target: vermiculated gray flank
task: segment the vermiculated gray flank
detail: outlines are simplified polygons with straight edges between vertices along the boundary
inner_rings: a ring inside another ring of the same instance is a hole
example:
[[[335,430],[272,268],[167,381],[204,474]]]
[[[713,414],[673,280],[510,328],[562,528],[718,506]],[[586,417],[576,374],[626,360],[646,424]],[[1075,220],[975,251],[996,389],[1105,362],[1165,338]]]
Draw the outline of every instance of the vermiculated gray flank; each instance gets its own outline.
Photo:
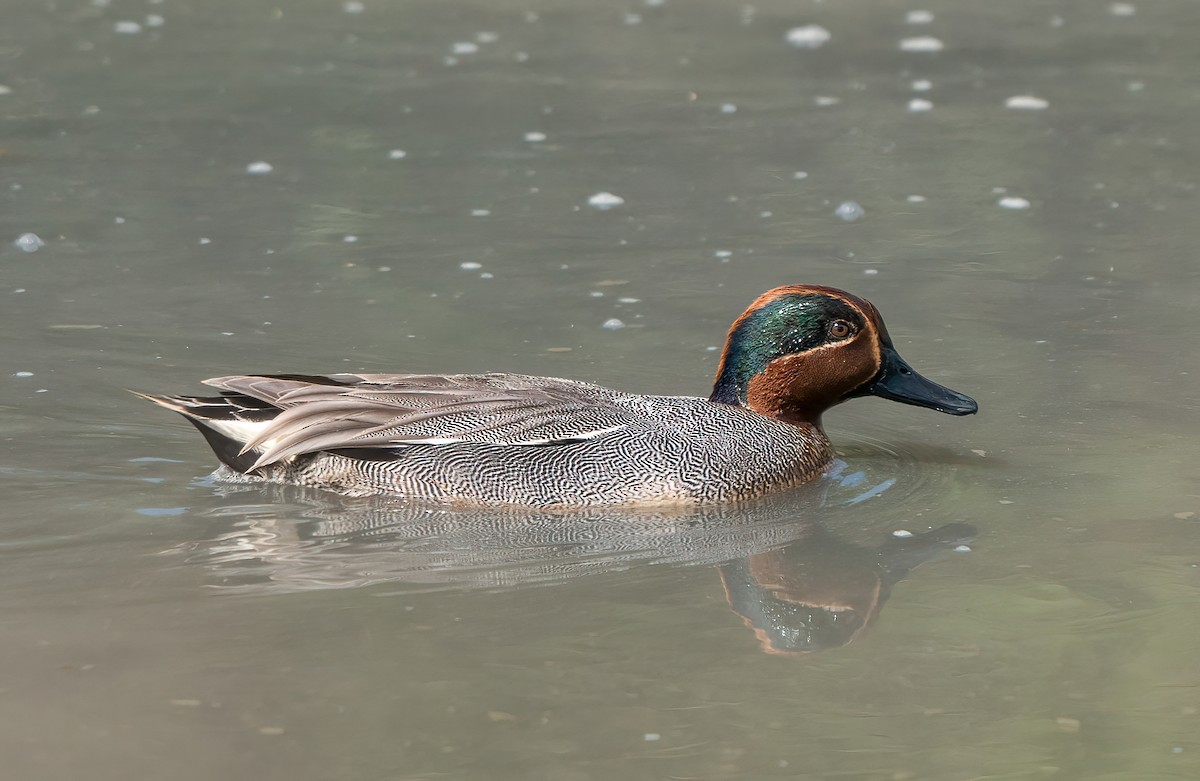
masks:
[[[354,496],[384,493],[440,500],[470,499],[482,503],[576,506],[629,503],[711,503],[757,496],[805,481],[832,456],[826,439],[808,429],[784,423],[742,408],[694,397],[636,395],[564,379],[507,374],[459,375],[335,375],[302,379],[238,376],[205,381],[231,395],[216,398],[172,397],[166,400],[182,412],[251,422],[276,408],[284,411],[259,423],[252,478],[321,487]]]

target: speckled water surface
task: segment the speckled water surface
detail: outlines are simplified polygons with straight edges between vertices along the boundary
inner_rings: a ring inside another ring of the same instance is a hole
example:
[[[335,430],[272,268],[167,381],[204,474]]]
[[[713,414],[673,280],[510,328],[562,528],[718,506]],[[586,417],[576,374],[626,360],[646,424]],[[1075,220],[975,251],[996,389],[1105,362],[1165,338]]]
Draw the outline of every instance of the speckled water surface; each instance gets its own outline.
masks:
[[[1196,303],[1200,295],[1195,2],[804,2],[461,0],[266,3],[255,0],[40,0],[7,4],[0,27],[0,581],[0,748],[7,777],[25,779],[567,779],[1191,779],[1200,776],[1200,478],[1197,473]],[[636,391],[707,394],[727,325],[763,289],[796,281],[842,286],[878,304],[901,351],[920,372],[979,399],[981,414],[961,420],[878,400],[854,401],[827,416],[842,459],[828,478],[793,496],[697,514],[458,512],[212,482],[213,457],[188,425],[123,391],[193,392],[202,377],[254,371],[511,371],[572,377]]]

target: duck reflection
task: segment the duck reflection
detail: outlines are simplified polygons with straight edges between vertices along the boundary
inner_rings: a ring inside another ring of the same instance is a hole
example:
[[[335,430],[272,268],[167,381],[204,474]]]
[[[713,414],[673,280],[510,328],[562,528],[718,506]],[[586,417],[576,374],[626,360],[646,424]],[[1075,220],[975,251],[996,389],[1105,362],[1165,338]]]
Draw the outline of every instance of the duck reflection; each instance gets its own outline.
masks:
[[[911,537],[891,537],[876,549],[840,541],[821,526],[810,526],[806,537],[776,550],[749,555],[718,567],[730,606],[756,634],[764,651],[776,654],[802,654],[843,646],[854,640],[877,617],[893,586],[914,568],[944,549],[965,546],[975,535],[974,527],[957,522]]]
[[[890,483],[864,483],[859,472],[847,477],[836,467],[827,481],[808,490],[734,506],[669,510],[597,509],[541,511],[524,508],[459,508],[414,504],[377,497],[355,500],[289,486],[274,486],[270,504],[231,504],[207,516],[200,541],[190,544],[190,559],[210,569],[215,586],[242,591],[293,591],[359,587],[387,583],[407,592],[452,588],[498,589],[541,584],[651,564],[716,565],[730,606],[756,634],[765,652],[789,654],[808,653],[846,645],[877,617],[893,586],[917,565],[947,548],[965,547],[975,530],[958,523],[906,537],[890,537],[880,545],[859,544],[831,532],[864,515],[855,503],[886,490]],[[262,487],[243,491],[230,487],[220,490],[263,500]]]

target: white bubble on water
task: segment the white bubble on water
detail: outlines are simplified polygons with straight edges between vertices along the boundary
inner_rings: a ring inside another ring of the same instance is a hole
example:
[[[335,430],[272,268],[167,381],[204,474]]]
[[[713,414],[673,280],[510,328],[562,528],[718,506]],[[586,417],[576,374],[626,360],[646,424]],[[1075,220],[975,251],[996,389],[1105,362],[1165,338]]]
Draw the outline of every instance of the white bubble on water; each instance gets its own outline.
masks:
[[[932,82],[925,79],[919,79],[911,82],[911,88],[913,91],[922,92],[932,90]]]
[[[623,205],[626,201],[621,197],[609,192],[598,192],[589,197],[587,201],[588,205],[599,210],[608,210]]]
[[[154,28],[161,27],[165,24],[165,19],[163,16],[155,14],[151,14],[146,16],[144,21],[146,26]]]
[[[531,131],[524,134],[524,141],[531,143],[539,143],[547,140],[547,136],[545,133],[537,131]]]
[[[892,536],[896,538],[909,538],[913,537],[912,532],[907,530],[902,529],[898,529],[892,532]]]
[[[24,371],[18,371],[13,374],[14,377],[23,378],[28,378],[34,376],[34,372]]]
[[[934,19],[934,13],[927,10],[911,10],[906,15],[906,23],[915,25],[931,23]]]
[[[926,99],[915,98],[909,101],[907,108],[908,111],[914,113],[926,112],[933,108],[933,103]]]
[[[482,268],[482,264],[477,262],[467,261],[469,262],[462,262],[459,267],[464,270],[478,270]]]
[[[392,160],[399,160],[403,159],[407,157],[407,151],[400,149],[393,149],[388,151],[388,158]]]
[[[1011,196],[1007,196],[998,200],[998,205],[1002,208],[1012,210],[1022,210],[1030,208],[1030,201],[1021,197]]]
[[[1136,6],[1131,3],[1119,2],[1110,4],[1109,11],[1113,16],[1124,17],[1129,17],[1136,14]]]
[[[1006,108],[1020,110],[1045,110],[1049,105],[1048,101],[1044,99],[1029,95],[1010,96],[1005,103]]]
[[[625,324],[619,319],[615,318],[611,318],[602,323],[602,328],[610,330],[618,330],[624,328]]]
[[[901,51],[910,52],[938,52],[944,50],[944,44],[940,39],[930,36],[919,36],[917,37],[904,38],[900,42],[900,47]]]
[[[366,7],[364,3],[357,0],[348,0],[343,5],[343,11],[348,14],[360,14],[364,12]]]
[[[830,31],[818,25],[813,24],[794,28],[787,31],[785,38],[788,44],[796,48],[805,49],[816,49],[828,42],[832,37]]]
[[[36,252],[44,246],[45,242],[35,233],[29,232],[20,235],[13,243],[21,250],[28,253]]]
[[[463,41],[461,42],[455,42],[451,48],[452,54],[461,56],[462,55],[468,55],[477,53],[480,47],[477,43],[470,41]]]
[[[247,165],[245,169],[247,173],[259,175],[270,173],[274,170],[272,165],[265,161],[256,161]]]
[[[916,194],[907,196],[906,200],[911,203],[921,203],[926,202],[927,198],[924,196]]]
[[[720,112],[724,114],[731,114],[736,113],[738,109],[736,104],[730,103],[723,103],[720,107]]]
[[[114,32],[120,34],[140,34],[143,30],[142,25],[135,21],[119,21],[114,23],[113,28]]]
[[[865,210],[856,201],[847,201],[840,204],[835,210],[834,214],[845,222],[852,222],[857,220],[865,215]]]
[[[499,34],[491,31],[482,31],[476,34],[476,41],[482,44],[489,44],[498,41],[500,37]]]
[[[469,213],[474,217],[483,217],[490,216],[491,212],[489,209],[474,209]]]

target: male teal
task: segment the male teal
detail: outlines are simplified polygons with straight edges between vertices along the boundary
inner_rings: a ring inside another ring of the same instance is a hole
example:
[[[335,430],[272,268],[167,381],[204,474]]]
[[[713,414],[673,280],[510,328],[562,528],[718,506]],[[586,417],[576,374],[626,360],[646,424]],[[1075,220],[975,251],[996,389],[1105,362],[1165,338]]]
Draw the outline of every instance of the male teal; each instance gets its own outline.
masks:
[[[616,505],[698,505],[747,500],[800,485],[822,474],[835,453],[820,424],[828,408],[852,398],[873,395],[958,416],[976,413],[976,401],[919,375],[900,357],[876,308],[868,300],[818,284],[777,287],[758,297],[730,327],[710,397],[633,394],[572,380],[503,373],[443,375],[414,374],[238,375],[203,381],[221,391],[219,396],[141,396],[183,415],[203,434],[223,465],[222,477],[313,486],[351,496],[388,495],[447,503],[573,507]]]

